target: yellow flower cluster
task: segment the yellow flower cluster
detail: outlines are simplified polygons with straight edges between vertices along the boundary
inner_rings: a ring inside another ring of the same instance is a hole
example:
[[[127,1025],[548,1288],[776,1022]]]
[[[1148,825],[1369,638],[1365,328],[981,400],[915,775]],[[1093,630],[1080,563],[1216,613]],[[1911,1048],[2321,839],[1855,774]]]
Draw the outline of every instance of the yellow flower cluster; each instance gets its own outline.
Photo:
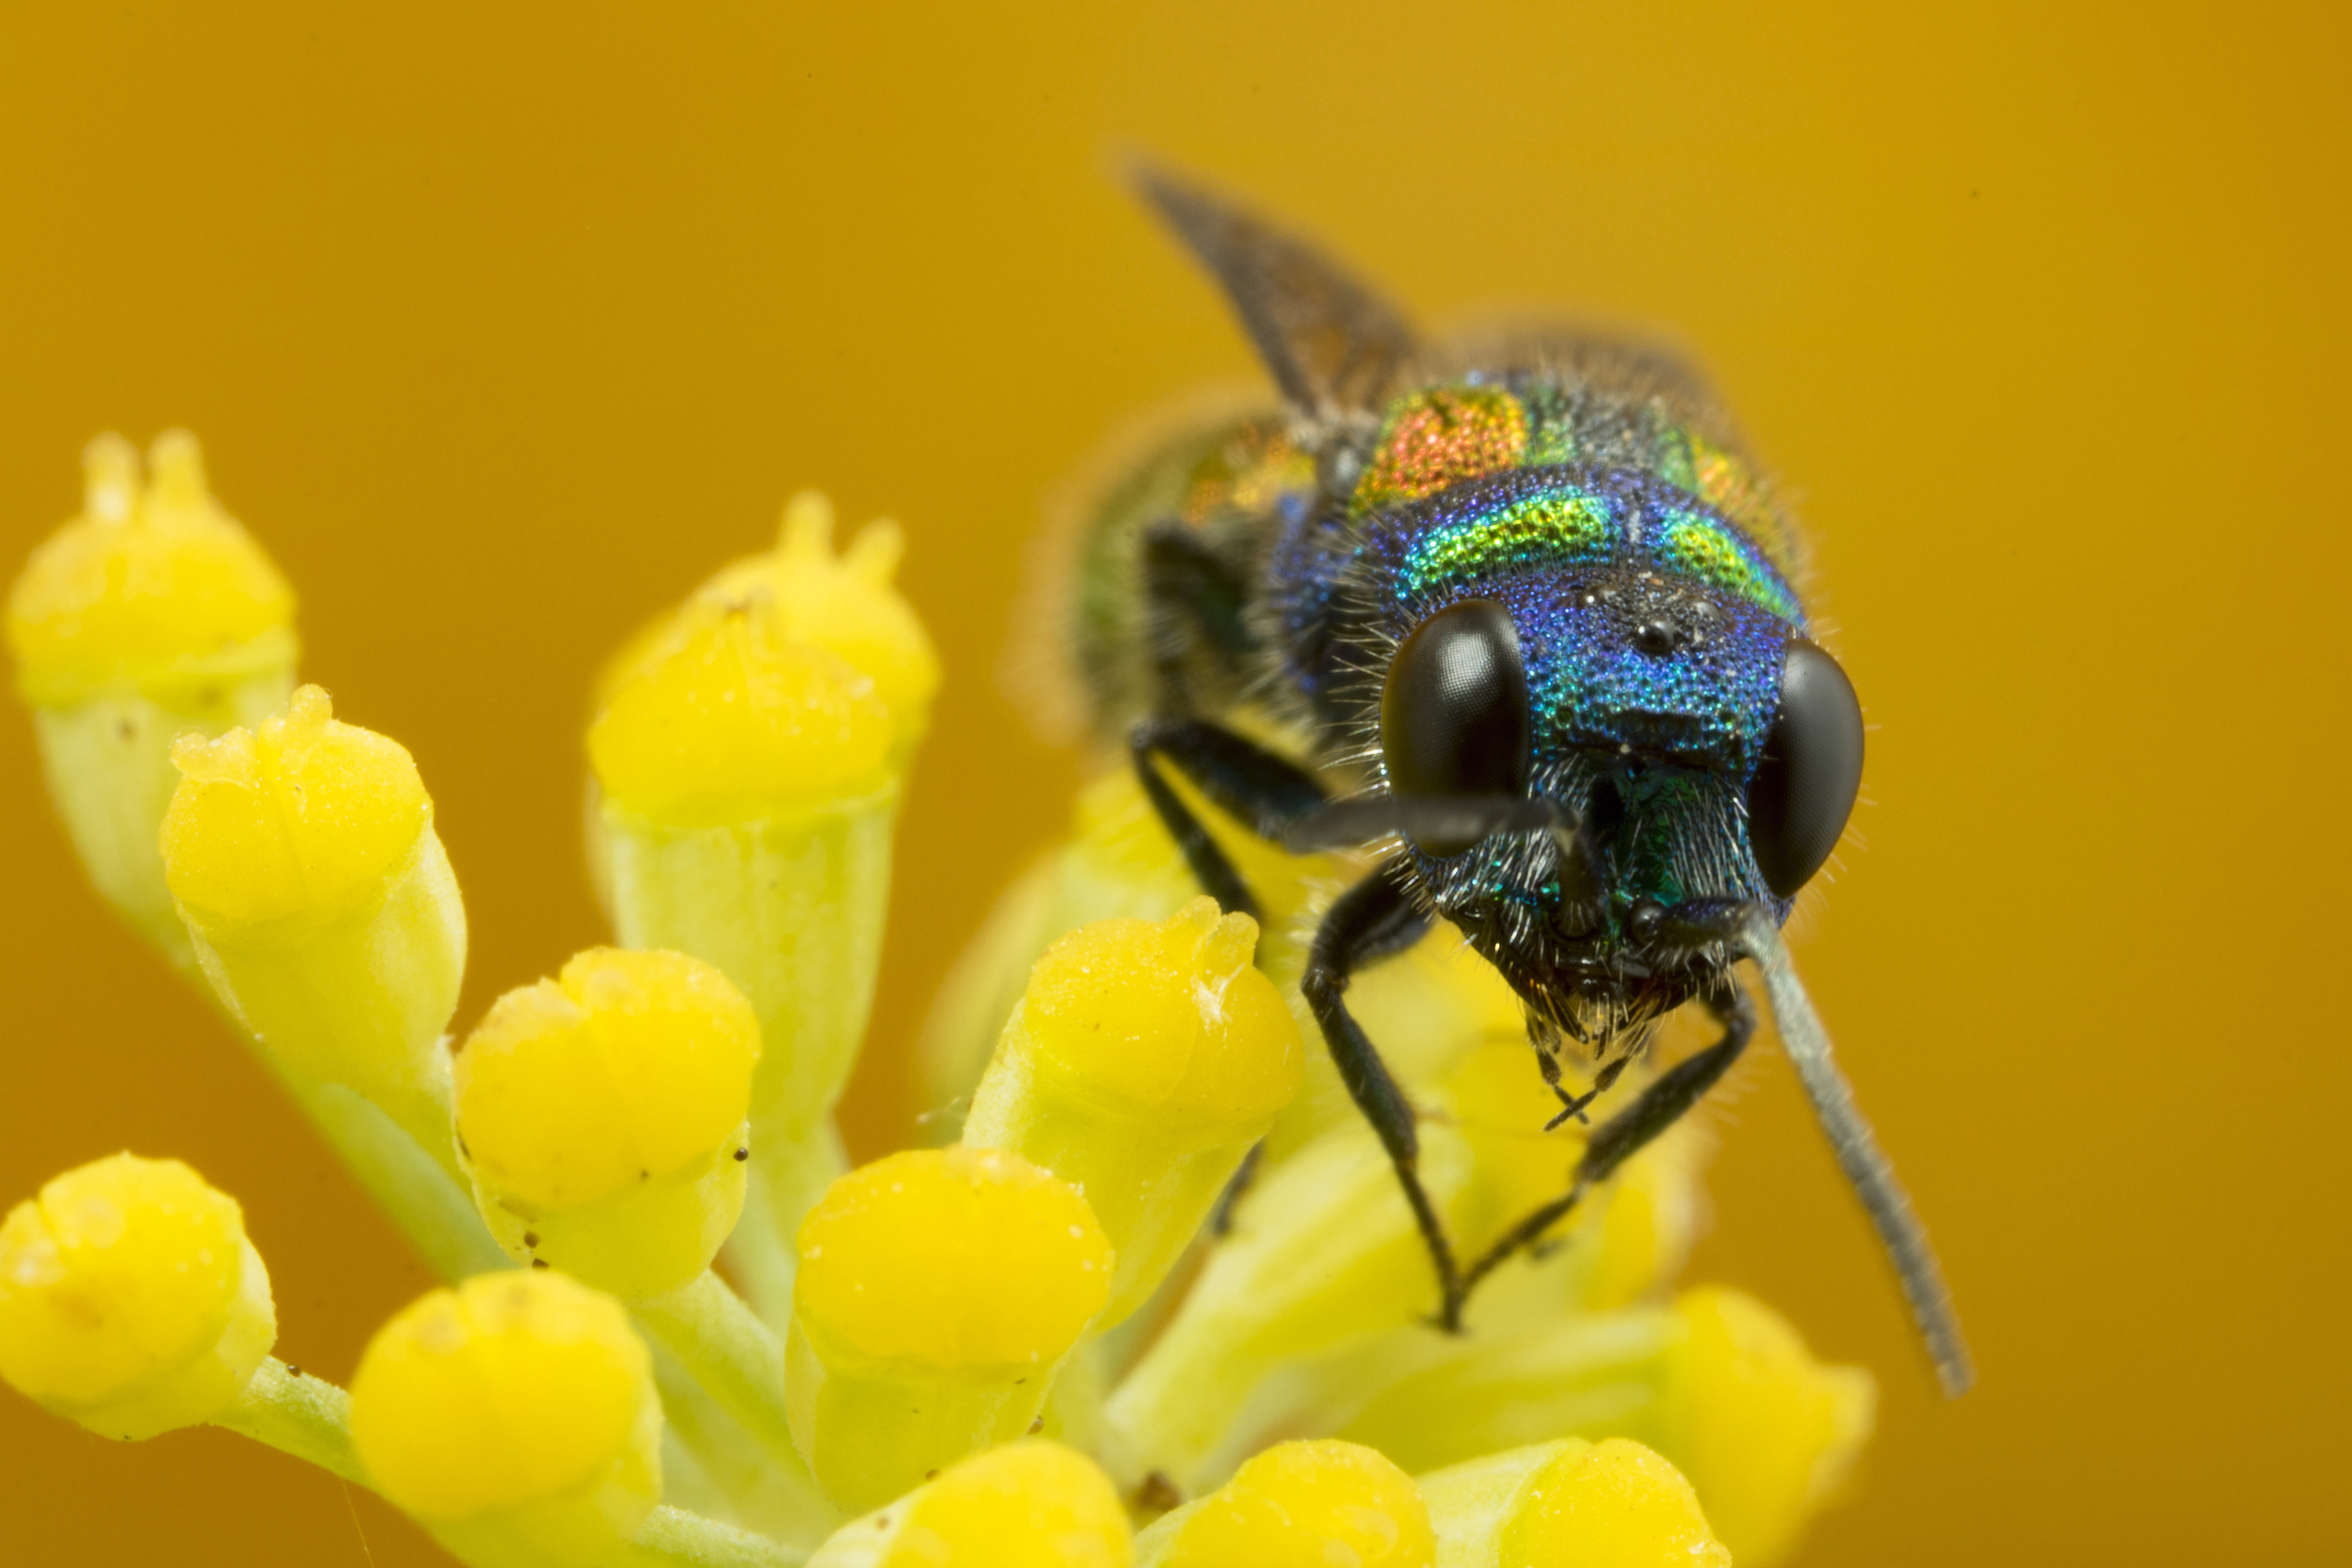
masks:
[[[1270,929],[1200,897],[1124,774],[1086,792],[1071,838],[1010,893],[948,987],[923,1047],[936,1101],[968,1107],[959,1142],[846,1169],[831,1114],[863,1035],[878,955],[896,807],[940,675],[923,628],[890,585],[899,535],[877,522],[836,556],[823,498],[795,498],[774,551],[731,565],[633,639],[599,678],[587,849],[617,940],[504,995],[462,1037],[448,1033],[467,952],[464,908],[424,781],[399,744],[339,720],[318,687],[295,687],[291,593],[206,491],[194,441],[159,440],[149,481],[117,438],[91,446],[88,510],[37,551],[8,602],[8,630],[55,801],[96,888],[218,1005],[447,1284],[383,1325],[344,1390],[278,1363],[268,1277],[235,1203],[180,1163],[117,1154],[58,1177],[0,1223],[0,1380],[89,1429],[122,1440],[216,1424],[377,1490],[477,1568],[1500,1568],[1766,1563],[1782,1555],[1858,1452],[1872,1418],[1868,1376],[1817,1363],[1786,1322],[1736,1290],[1668,1289],[1696,1226],[1697,1144],[1677,1131],[1633,1160],[1549,1252],[1501,1269],[1460,1337],[1429,1328],[1433,1282],[1386,1161],[1300,1024],[1298,931],[1348,868],[1278,855],[1200,807],[1266,895]],[[1422,1175],[1456,1235],[1473,1247],[1560,1186],[1583,1132],[1540,1132],[1552,1101],[1528,1064],[1517,1005],[1490,973],[1442,935],[1361,980],[1354,997],[1424,1113]]]

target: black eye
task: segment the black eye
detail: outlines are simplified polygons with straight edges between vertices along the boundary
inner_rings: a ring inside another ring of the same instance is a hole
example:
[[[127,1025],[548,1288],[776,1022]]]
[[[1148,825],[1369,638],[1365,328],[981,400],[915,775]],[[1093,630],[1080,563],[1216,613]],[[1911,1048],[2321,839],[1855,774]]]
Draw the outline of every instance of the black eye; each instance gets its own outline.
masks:
[[[1797,638],[1789,644],[1783,668],[1780,706],[1748,792],[1750,838],[1756,862],[1769,888],[1783,898],[1791,896],[1817,872],[1833,849],[1856,799],[1864,756],[1864,725],[1858,700],[1844,672],[1831,657],[1811,642]]]
[[[1422,623],[1400,647],[1388,672],[1382,700],[1381,730],[1386,770],[1392,788],[1402,795],[1445,796],[1517,795],[1523,790],[1528,768],[1531,728],[1528,696],[1516,628],[1507,610],[1492,601],[1474,600],[1452,605]],[[1458,854],[1476,840],[1423,842],[1420,847],[1435,857]]]

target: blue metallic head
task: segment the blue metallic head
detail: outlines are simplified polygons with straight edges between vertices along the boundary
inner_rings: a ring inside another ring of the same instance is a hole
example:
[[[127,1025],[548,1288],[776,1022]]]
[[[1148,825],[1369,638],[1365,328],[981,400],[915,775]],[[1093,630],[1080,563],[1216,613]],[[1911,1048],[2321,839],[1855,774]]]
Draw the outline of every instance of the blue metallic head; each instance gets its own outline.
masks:
[[[1790,900],[1770,885],[1748,833],[1748,805],[1780,721],[1791,647],[1809,647],[1794,589],[1734,522],[1654,474],[1559,465],[1521,468],[1454,485],[1423,500],[1357,518],[1315,620],[1331,641],[1315,690],[1329,714],[1365,733],[1390,790],[1449,795],[1516,793],[1556,804],[1573,833],[1498,833],[1467,845],[1406,843],[1406,852],[1433,903],[1570,1033],[1606,1037],[1679,1004],[1690,991],[1677,965],[1651,965],[1661,926],[1698,911],[1760,901],[1784,914]],[[1365,649],[1385,650],[1376,691]]]

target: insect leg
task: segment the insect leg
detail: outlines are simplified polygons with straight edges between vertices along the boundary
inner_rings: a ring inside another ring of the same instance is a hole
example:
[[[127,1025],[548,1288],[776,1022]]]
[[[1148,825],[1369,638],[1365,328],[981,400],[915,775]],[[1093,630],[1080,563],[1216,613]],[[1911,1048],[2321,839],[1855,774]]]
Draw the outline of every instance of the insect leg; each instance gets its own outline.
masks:
[[[1321,786],[1305,771],[1242,737],[1204,721],[1161,717],[1141,721],[1130,734],[1130,750],[1141,788],[1178,845],[1200,885],[1228,912],[1260,913],[1255,900],[1227,856],[1157,769],[1153,757],[1165,758],[1215,804],[1268,839],[1277,841],[1287,824],[1321,805],[1326,798]]]
[[[1575,1095],[1561,1087],[1558,1058],[1548,1050],[1538,1052],[1538,1066],[1548,1086],[1563,1106],[1562,1110],[1546,1122],[1543,1131],[1549,1133],[1571,1119],[1584,1124],[1589,1121],[1585,1110],[1611,1088],[1633,1058],[1621,1056],[1604,1064],[1594,1076],[1590,1089],[1583,1095]]]
[[[1231,1232],[1235,1208],[1253,1185],[1264,1155],[1265,1142],[1262,1139],[1251,1145],[1217,1199],[1205,1227],[1212,1237],[1223,1237]]]
[[[1355,970],[1409,947],[1427,931],[1430,918],[1412,904],[1393,872],[1384,866],[1340,897],[1328,910],[1314,939],[1300,985],[1349,1095],[1376,1132],[1390,1159],[1438,1274],[1441,1295],[1440,1322],[1449,1331],[1458,1331],[1461,1295],[1451,1242],[1417,1173],[1418,1140],[1413,1111],[1367,1036],[1345,1005],[1344,994]]]
[[[1538,1208],[1517,1223],[1463,1272],[1460,1289],[1465,1298],[1486,1277],[1519,1250],[1534,1246],[1574,1208],[1589,1190],[1610,1177],[1620,1166],[1686,1113],[1721,1078],[1751,1041],[1757,1021],[1752,1003],[1736,984],[1727,984],[1705,999],[1725,1029],[1719,1041],[1680,1062],[1645,1088],[1633,1103],[1598,1128],[1590,1137],[1567,1194]]]

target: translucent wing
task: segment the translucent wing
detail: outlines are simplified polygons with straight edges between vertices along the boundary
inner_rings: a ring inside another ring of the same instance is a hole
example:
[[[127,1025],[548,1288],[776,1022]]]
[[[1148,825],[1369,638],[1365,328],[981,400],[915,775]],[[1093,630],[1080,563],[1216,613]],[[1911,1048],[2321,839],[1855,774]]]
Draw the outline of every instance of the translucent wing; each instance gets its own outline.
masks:
[[[1413,334],[1392,308],[1309,245],[1186,182],[1145,165],[1132,175],[1142,195],[1221,284],[1286,398],[1301,412],[1320,416],[1370,411],[1416,348]]]

